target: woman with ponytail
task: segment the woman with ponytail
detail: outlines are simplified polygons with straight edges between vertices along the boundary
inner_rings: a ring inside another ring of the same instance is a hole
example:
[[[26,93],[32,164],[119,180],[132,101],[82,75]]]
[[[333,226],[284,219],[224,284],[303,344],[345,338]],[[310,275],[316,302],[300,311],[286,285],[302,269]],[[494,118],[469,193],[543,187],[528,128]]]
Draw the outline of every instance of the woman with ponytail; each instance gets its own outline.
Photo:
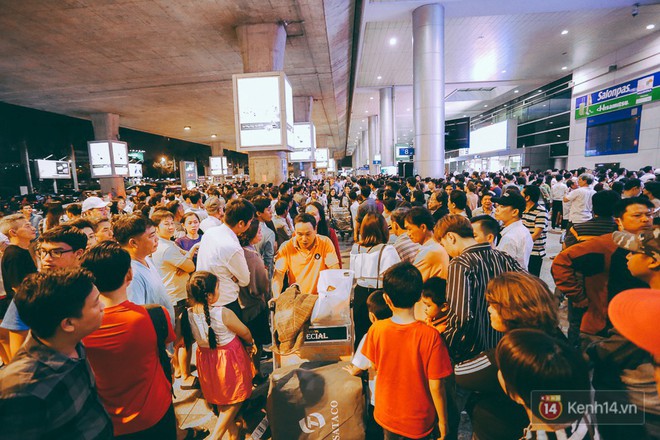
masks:
[[[250,359],[256,352],[256,346],[249,330],[232,311],[225,307],[212,305],[217,301],[219,295],[217,277],[210,272],[198,271],[192,275],[187,285],[187,291],[189,304],[188,317],[193,337],[198,344],[197,358],[197,367],[201,389],[207,402],[218,406],[218,420],[210,439],[221,439],[227,431],[231,440],[237,440],[239,432],[234,420],[243,402],[250,397],[252,390],[252,380],[256,372]]]

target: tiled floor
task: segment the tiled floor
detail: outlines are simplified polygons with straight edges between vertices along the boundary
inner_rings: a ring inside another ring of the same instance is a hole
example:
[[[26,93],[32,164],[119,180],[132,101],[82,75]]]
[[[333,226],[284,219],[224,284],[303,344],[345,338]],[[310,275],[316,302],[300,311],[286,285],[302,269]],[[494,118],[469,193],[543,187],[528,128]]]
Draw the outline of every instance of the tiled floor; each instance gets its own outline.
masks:
[[[175,395],[175,408],[180,428],[206,428],[211,432],[217,419],[203,398],[199,390],[180,390],[180,379],[174,383]],[[549,257],[556,255],[562,249],[559,240],[560,234],[549,233],[547,241],[547,255],[542,267],[541,277],[549,286],[552,291],[555,287],[550,272],[551,261]],[[265,410],[256,409],[246,412],[246,420],[248,427],[246,439],[252,438],[250,435],[265,415]],[[268,389],[267,382],[256,388],[250,400],[257,403],[253,406],[263,408]],[[348,237],[346,241],[340,240],[340,247],[343,267],[349,268],[349,255],[352,244],[352,239]],[[459,435],[459,440],[469,440],[471,436],[470,425],[467,417],[464,413]],[[566,309],[560,309],[560,316],[562,328],[566,329]],[[262,362],[262,371],[268,373],[272,370],[272,362]],[[229,435],[225,435],[226,440]]]

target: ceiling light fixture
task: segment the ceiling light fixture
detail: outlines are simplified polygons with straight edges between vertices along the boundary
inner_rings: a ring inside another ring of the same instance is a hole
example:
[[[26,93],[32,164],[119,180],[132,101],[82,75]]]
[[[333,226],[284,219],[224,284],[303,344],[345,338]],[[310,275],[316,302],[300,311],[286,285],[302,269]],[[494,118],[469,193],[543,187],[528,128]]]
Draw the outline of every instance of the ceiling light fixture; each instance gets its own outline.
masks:
[[[488,107],[488,105],[486,104],[484,104],[484,108]]]
[[[191,126],[184,126],[184,130],[188,131],[191,130]]]
[[[368,110],[365,110],[365,113],[368,113]]]
[[[463,117],[467,117],[468,116],[464,114]]]
[[[655,25],[654,24],[650,24],[646,26],[647,31],[648,30],[651,30],[655,28]]]
[[[373,100],[374,98],[375,97],[370,97],[370,100]]]
[[[215,138],[214,139],[218,136],[215,134],[213,134],[212,133],[211,138]]]
[[[519,93],[519,90],[516,89],[515,91],[514,89],[514,93]]]
[[[569,31],[565,29],[566,30],[562,30],[561,33],[561,35],[565,35],[568,34]]]
[[[407,108],[406,111],[410,111],[410,108]]]
[[[564,66],[560,69],[563,70],[567,70],[567,66]]]
[[[382,79],[382,76],[378,75],[380,76],[377,76],[377,79],[380,80]]]
[[[506,73],[506,70],[502,70],[501,73]]]
[[[394,37],[393,37],[389,39],[389,44],[392,46],[396,45],[397,41],[398,40]]]

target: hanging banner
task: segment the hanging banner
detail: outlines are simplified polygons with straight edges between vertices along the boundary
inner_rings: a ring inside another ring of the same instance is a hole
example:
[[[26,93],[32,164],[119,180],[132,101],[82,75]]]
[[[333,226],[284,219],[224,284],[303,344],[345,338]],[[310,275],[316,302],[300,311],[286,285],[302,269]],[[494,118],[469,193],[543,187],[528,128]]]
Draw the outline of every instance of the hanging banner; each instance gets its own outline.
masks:
[[[640,78],[635,79],[624,83],[583,96],[576,98],[575,105],[575,118],[580,119],[617,110],[619,110],[655,101],[660,100],[660,72],[659,72]]]

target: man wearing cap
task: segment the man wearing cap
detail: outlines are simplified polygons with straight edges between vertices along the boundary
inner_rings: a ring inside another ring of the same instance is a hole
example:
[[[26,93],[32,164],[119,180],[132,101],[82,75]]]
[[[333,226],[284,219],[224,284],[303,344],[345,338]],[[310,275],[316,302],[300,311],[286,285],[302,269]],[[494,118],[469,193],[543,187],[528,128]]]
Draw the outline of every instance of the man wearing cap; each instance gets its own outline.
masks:
[[[513,192],[507,192],[501,197],[491,199],[496,203],[495,218],[502,222],[501,238],[496,249],[506,253],[515,259],[522,267],[527,270],[533,246],[532,237],[522,220],[522,216],[526,207],[526,201],[520,194]]]
[[[97,220],[103,218],[105,219],[108,218],[108,208],[109,202],[105,202],[100,198],[95,196],[91,196],[84,200],[82,204],[82,217],[91,217]]]

